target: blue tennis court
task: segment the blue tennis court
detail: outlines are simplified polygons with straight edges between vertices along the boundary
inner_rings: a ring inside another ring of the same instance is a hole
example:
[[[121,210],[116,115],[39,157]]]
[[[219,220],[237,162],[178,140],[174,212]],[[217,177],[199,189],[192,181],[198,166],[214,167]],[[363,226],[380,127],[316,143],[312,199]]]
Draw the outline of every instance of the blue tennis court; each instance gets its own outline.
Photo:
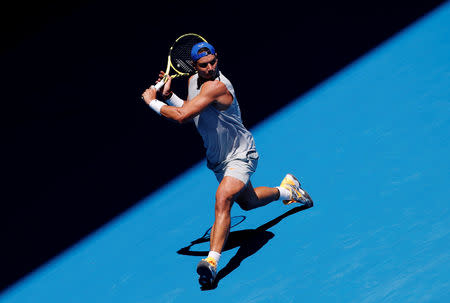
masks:
[[[218,288],[206,291],[200,290],[195,269],[198,262],[209,248],[209,243],[200,239],[212,224],[214,217],[213,206],[217,180],[202,161],[143,200],[136,206],[4,292],[0,297],[0,302],[109,302],[350,302],[450,302],[450,214],[449,210],[450,182],[450,3],[447,3],[386,42],[252,129],[260,155],[259,167],[252,180],[255,186],[277,186],[287,172],[297,175],[316,203],[312,209],[305,209],[276,202],[250,212],[243,212],[236,204],[231,212],[234,217],[245,216],[245,220],[232,229],[227,250],[221,256]]]

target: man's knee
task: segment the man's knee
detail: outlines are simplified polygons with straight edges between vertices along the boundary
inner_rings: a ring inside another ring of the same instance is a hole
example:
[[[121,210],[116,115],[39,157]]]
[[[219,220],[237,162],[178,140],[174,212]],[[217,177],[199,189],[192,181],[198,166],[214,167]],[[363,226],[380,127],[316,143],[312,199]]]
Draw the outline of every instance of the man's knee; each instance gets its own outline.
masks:
[[[218,192],[217,194],[216,192],[216,198],[215,209],[216,213],[229,213],[231,209],[232,201],[233,203],[233,198],[232,196],[222,192]]]
[[[229,176],[225,176],[221,182],[216,193],[216,213],[229,213],[232,205],[235,200],[241,193],[245,186],[243,182],[239,180]]]

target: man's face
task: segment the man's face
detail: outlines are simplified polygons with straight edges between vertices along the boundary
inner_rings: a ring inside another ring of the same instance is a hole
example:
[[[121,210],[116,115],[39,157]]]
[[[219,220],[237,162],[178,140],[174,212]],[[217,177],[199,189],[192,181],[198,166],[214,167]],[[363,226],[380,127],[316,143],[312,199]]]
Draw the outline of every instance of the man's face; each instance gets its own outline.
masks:
[[[216,56],[211,54],[201,58],[196,62],[195,66],[198,73],[201,78],[208,79],[208,80],[212,79],[216,76],[217,70],[217,64],[218,60]]]

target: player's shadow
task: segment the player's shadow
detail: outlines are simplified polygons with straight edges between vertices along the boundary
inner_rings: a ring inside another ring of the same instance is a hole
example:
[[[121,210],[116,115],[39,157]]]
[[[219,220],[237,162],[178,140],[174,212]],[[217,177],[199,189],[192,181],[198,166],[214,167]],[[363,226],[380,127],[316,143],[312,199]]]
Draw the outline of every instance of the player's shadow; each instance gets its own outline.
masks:
[[[230,232],[227,241],[223,250],[224,251],[230,250],[239,247],[238,251],[222,269],[218,272],[214,284],[207,288],[202,288],[202,290],[208,290],[215,289],[220,281],[240,266],[243,260],[254,254],[262,248],[271,239],[276,235],[268,230],[285,218],[308,208],[309,207],[303,205],[291,209],[278,217],[254,229],[249,229]],[[207,256],[209,251],[190,251],[191,247],[198,244],[209,242],[209,237],[202,237],[192,241],[190,245],[177,251],[178,254],[194,256]]]

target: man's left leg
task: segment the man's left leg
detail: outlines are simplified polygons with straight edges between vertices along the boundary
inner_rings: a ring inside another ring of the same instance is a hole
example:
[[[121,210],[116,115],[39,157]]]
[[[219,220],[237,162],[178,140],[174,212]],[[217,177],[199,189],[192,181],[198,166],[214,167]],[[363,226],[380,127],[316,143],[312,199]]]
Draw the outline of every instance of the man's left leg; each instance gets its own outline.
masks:
[[[268,187],[264,186],[253,188],[251,181],[249,181],[247,185],[241,192],[237,197],[235,201],[237,202],[242,209],[247,211],[256,208],[264,206],[274,201],[279,200],[280,196],[280,192],[278,188],[274,187]]]

